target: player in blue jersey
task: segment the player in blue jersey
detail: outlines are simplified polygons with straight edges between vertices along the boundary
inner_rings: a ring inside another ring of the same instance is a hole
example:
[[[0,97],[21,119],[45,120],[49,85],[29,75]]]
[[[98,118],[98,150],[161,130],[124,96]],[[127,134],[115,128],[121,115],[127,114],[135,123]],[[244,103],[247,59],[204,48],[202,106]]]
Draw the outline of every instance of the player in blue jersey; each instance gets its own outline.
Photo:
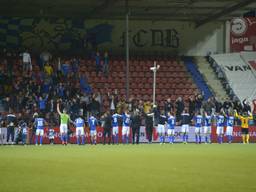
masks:
[[[206,145],[208,143],[211,143],[211,126],[212,116],[208,115],[207,112],[205,112],[203,122],[204,131],[205,141]]]
[[[81,117],[79,117],[75,119],[74,123],[76,128],[76,131],[77,145],[83,144],[82,145],[86,144],[85,143],[85,134],[84,127],[85,123],[83,118]],[[81,138],[81,143],[80,141]]]
[[[225,115],[226,119],[226,134],[228,143],[231,144],[233,139],[233,133],[234,117],[233,115],[230,111],[228,115]]]
[[[225,119],[223,115],[221,114],[223,114],[223,110],[222,109],[221,113],[217,114],[216,118],[217,116],[216,122],[217,126],[216,131],[218,142],[220,144],[222,144],[223,140],[224,128],[224,123]]]
[[[118,114],[119,113],[114,113],[112,116],[112,134],[113,140],[112,138],[113,144],[117,143],[118,145],[118,118],[120,118],[123,116]]]
[[[97,140],[97,132],[96,128],[98,124],[98,121],[94,115],[91,115],[89,118],[88,122],[90,130],[91,141],[91,145],[92,144],[96,145],[97,143],[96,138]]]
[[[168,129],[167,132],[169,140],[169,143],[172,144],[174,143],[175,137],[175,129],[176,119],[174,115],[174,114],[169,112],[168,114],[167,125]]]
[[[22,143],[24,145],[26,145],[26,141],[28,132],[28,127],[26,121],[22,120],[18,123],[19,132],[21,133]]]
[[[44,132],[44,127],[46,123],[46,120],[45,122],[44,118],[37,114],[33,115],[35,116],[35,119],[34,124],[36,128],[36,134],[35,145],[38,145],[38,137],[40,137],[40,145],[42,145]]]
[[[125,143],[128,144],[129,142],[130,126],[130,115],[128,110],[126,110],[124,114],[122,116],[123,121],[122,128],[122,139],[124,145]]]
[[[195,132],[195,139],[197,144],[200,144],[201,142],[202,125],[203,121],[203,117],[200,112],[197,112],[197,114],[194,118]]]
[[[188,140],[189,126],[190,122],[191,122],[189,113],[188,112],[186,108],[183,113],[181,115],[181,132],[183,135],[183,143],[186,144],[187,144]]]
[[[166,143],[165,142],[165,126],[167,121],[167,117],[163,114],[165,114],[164,111],[161,111],[161,113],[158,118],[158,124],[157,131],[160,138],[160,144]]]

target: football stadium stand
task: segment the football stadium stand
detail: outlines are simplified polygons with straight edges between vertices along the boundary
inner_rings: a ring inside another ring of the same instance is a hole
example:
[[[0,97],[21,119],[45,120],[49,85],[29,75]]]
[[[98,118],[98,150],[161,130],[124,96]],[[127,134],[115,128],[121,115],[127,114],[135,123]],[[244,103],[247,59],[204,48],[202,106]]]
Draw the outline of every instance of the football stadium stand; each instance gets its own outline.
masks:
[[[245,99],[253,100],[255,98],[256,94],[256,77],[254,68],[247,64],[253,64],[254,60],[249,56],[254,54],[253,53],[249,54],[243,53],[232,53],[228,54],[221,54],[213,55],[211,56],[216,63],[220,68],[224,74],[230,86],[233,90],[235,94],[239,99],[241,101]]]
[[[205,79],[207,84],[211,89],[216,97],[222,100],[224,100],[229,97],[228,96],[226,92],[226,91],[222,85],[221,81],[220,80],[217,76],[217,75],[214,71],[210,64],[205,57],[195,57],[195,61],[198,67],[198,69],[202,75],[204,79]]]
[[[157,85],[156,94],[156,99],[160,106],[163,106],[165,100],[169,97],[174,101],[178,96],[182,96],[186,98],[200,92],[190,75],[187,71],[185,65],[181,62],[174,60],[161,60],[157,63],[161,66],[157,73],[157,77],[156,81]],[[104,75],[97,76],[94,67],[92,60],[84,60],[80,62],[82,66],[81,71],[86,72],[89,84],[90,84],[95,92],[99,92],[104,93],[113,92],[116,88],[121,97],[125,97],[125,60],[114,60],[110,61],[110,73],[108,77],[104,77]],[[154,60],[135,59],[130,61],[130,95],[135,98],[145,101],[152,101],[153,83],[153,73],[149,70],[153,65]],[[109,103],[105,98],[104,107],[106,107]]]
[[[187,69],[190,73],[191,74],[194,81],[199,88],[203,94],[205,99],[207,99],[213,96],[213,95],[202,75],[199,71],[198,67],[197,66],[193,60],[192,58],[186,58],[184,62],[185,65]]]

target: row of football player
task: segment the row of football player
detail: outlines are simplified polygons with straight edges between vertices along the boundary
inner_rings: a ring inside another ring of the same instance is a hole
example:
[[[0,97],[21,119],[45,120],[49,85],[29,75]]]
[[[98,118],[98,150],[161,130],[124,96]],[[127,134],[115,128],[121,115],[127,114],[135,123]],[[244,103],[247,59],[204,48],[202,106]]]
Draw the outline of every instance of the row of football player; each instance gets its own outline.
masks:
[[[240,115],[236,112],[236,110],[234,114],[226,114],[222,111],[220,114],[216,114],[208,115],[206,112],[203,116],[198,112],[193,119],[194,124],[195,128],[195,143],[202,143],[202,134],[205,138],[204,143],[211,143],[211,130],[212,120],[216,118],[216,133],[218,137],[218,142],[221,143],[223,142],[224,126],[226,126],[226,135],[228,138],[228,142],[231,143],[232,141],[234,118],[239,118],[241,121],[243,143],[249,143],[248,125],[249,120],[253,119],[252,115],[247,113]],[[189,115],[185,110],[181,117],[181,122],[177,122],[174,114],[169,113],[167,117],[163,114],[159,114],[158,121],[157,132],[160,138],[160,143],[164,143],[165,128],[167,128],[168,138],[170,143],[174,143],[175,138],[174,131],[175,126],[180,123],[181,127],[181,131],[183,138],[183,142],[187,144],[188,138],[189,127],[191,120]],[[64,108],[63,112],[60,112],[59,105],[57,107],[61,122],[60,127],[61,140],[63,145],[67,145],[67,138],[68,124],[69,122],[75,125],[76,128],[77,144],[85,144],[85,133],[84,129],[85,125],[85,121],[81,116],[72,121]],[[116,113],[111,116],[112,122],[112,129],[111,133],[112,135],[113,143],[118,143],[118,119],[122,117],[122,137],[124,143],[128,143],[129,139],[131,119],[128,111],[121,115]],[[35,143],[38,144],[38,136],[40,139],[40,144],[42,144],[42,140],[44,133],[44,128],[47,123],[43,117],[39,117],[36,113],[34,122],[36,129],[36,139]],[[90,134],[92,143],[96,145],[96,134],[97,136],[96,128],[100,121],[95,116],[91,115],[88,120],[88,124],[90,129]],[[27,130],[25,122],[20,128],[25,136],[27,134]],[[153,112],[152,114],[146,114],[149,116],[154,116]],[[108,132],[108,137],[110,136]]]
[[[233,129],[235,117],[241,120],[241,125],[242,139],[243,143],[249,143],[249,133],[248,129],[249,125],[249,120],[252,120],[253,118],[252,114],[245,112],[240,116],[235,109],[234,113],[225,114],[224,110],[221,110],[221,112],[216,114],[212,114],[210,115],[205,112],[202,116],[199,111],[193,118],[193,122],[195,129],[195,143],[202,143],[202,134],[205,138],[204,143],[211,143],[212,124],[214,118],[216,121],[216,131],[218,143],[223,143],[224,127],[226,127],[226,131],[225,134],[227,138],[228,143],[232,143],[233,137]],[[157,127],[157,131],[160,137],[160,143],[164,143],[165,127],[166,124],[168,129],[167,131],[169,138],[169,143],[173,143],[175,138],[174,133],[174,128],[177,124],[175,120],[175,116],[170,114],[167,118],[165,115],[160,115],[159,122]],[[191,122],[190,116],[185,110],[185,113],[181,114],[181,121],[180,123],[181,127],[181,131],[183,138],[183,143],[187,144],[188,140],[189,126]]]

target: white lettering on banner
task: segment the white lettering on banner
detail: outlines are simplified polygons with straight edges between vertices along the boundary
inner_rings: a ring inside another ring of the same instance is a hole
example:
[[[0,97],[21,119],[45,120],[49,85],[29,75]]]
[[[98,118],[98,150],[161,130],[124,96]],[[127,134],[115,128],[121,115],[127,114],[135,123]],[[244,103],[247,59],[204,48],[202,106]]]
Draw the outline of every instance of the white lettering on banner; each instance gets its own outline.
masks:
[[[239,38],[232,38],[232,44],[236,44],[237,43],[242,44],[246,42],[249,42],[249,38],[247,37],[243,37]]]
[[[240,66],[238,65],[236,66],[226,66],[224,67],[230,71],[244,71],[251,70],[251,67],[247,65]]]
[[[183,141],[182,134],[180,134],[181,130],[181,127],[180,126],[176,126],[175,129],[175,142],[181,142]],[[192,126],[190,126],[189,129],[188,138],[188,142],[195,142],[195,128]],[[147,134],[146,136],[146,131],[144,126],[142,126],[140,130],[140,142],[148,142],[148,139],[146,138]],[[152,142],[159,142],[159,138],[158,136],[157,140],[152,139]],[[168,137],[166,134],[165,141],[168,142]],[[167,130],[166,128],[166,132],[167,134]]]

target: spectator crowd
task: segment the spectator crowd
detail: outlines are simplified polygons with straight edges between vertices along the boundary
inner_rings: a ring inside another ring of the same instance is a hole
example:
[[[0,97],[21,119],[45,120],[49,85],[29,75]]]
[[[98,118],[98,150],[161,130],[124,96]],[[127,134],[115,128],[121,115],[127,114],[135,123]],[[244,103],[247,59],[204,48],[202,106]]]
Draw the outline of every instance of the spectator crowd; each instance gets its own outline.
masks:
[[[53,58],[51,54],[45,51],[36,59],[31,58],[28,50],[21,54],[5,51],[1,53],[0,66],[0,97],[3,108],[5,112],[11,111],[25,119],[31,122],[34,112],[41,112],[52,126],[59,125],[59,117],[56,111],[57,100],[61,99],[64,107],[65,107],[73,119],[79,115],[87,117],[92,113],[99,117],[106,111],[116,112],[120,114],[127,110],[131,111],[139,110],[140,114],[146,114],[151,112],[153,107],[151,101],[144,101],[131,97],[128,99],[121,97],[116,89],[113,93],[106,93],[94,92],[87,81],[86,74],[80,71],[80,61],[79,57],[59,59],[61,58]],[[238,99],[230,100],[228,97],[225,102],[213,97],[206,100],[199,94],[186,99],[179,97],[174,101],[169,98],[170,96],[166,95],[166,100],[163,109],[158,108],[159,112],[163,110],[165,114],[170,111],[175,112],[178,122],[183,111],[187,107],[191,120],[197,111],[206,111],[208,114],[218,112],[223,108],[225,112],[236,109],[239,112],[250,111],[256,114],[255,101],[254,102],[254,108],[246,99],[241,103]],[[107,76],[109,72],[109,57],[106,51],[101,60],[99,51],[94,56],[95,62],[95,69],[98,73],[102,72]],[[103,98],[108,98],[108,106],[103,106],[104,101]]]

